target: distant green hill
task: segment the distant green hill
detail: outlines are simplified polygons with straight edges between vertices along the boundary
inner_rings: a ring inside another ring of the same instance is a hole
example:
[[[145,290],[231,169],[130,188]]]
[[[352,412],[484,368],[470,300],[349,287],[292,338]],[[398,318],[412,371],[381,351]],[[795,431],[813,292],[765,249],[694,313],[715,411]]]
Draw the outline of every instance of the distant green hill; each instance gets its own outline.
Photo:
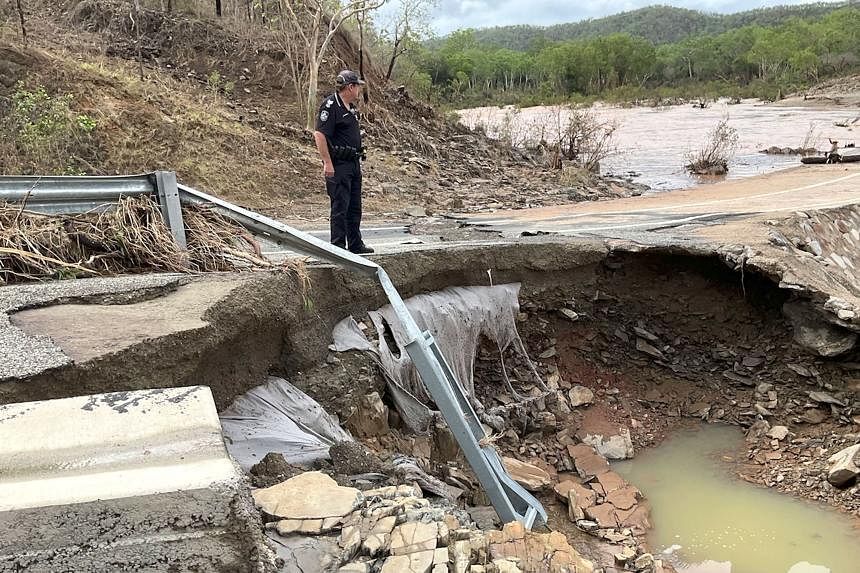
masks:
[[[792,18],[816,18],[846,6],[857,6],[857,0],[849,0],[845,2],[819,3],[763,8],[732,14],[718,14],[660,5],[651,6],[606,17],[544,27],[522,25],[476,29],[475,38],[479,43],[521,51],[527,50],[548,40],[553,41],[592,38],[617,33],[625,33],[646,39],[656,44],[672,43],[701,34],[717,34],[746,25],[775,26],[783,23]]]

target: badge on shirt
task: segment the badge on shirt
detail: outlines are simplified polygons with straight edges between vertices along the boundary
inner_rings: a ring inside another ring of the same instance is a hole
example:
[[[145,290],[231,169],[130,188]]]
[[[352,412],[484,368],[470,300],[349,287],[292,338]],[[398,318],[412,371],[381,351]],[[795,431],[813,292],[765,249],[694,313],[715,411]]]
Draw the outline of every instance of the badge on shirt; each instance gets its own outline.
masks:
[[[322,112],[321,110],[320,117],[319,115],[321,121],[324,122],[328,119],[329,115],[328,111],[324,110]]]

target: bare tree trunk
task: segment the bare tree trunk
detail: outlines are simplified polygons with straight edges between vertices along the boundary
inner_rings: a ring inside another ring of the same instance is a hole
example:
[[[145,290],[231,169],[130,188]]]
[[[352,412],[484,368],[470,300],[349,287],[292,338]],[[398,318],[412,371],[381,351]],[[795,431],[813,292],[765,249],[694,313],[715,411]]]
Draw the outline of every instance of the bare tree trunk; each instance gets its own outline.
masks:
[[[357,14],[359,26],[359,48],[358,52],[359,60],[359,78],[364,79],[365,78],[364,69],[364,39],[365,17],[364,11]],[[369,101],[369,86],[366,85],[362,92],[362,97],[365,104]]]
[[[167,5],[166,10],[168,13],[172,13],[173,9],[173,0],[167,0]]]
[[[21,0],[16,0],[17,9],[19,17],[23,43],[26,47],[28,43],[27,33],[25,23],[25,18],[24,11]]]
[[[134,0],[133,7],[133,14],[131,18],[133,24],[136,29],[137,56],[138,58],[140,80],[144,81],[144,73],[142,53],[142,41],[140,5],[139,0]]]
[[[215,0],[215,6],[216,16],[218,17],[222,17],[222,0]]]

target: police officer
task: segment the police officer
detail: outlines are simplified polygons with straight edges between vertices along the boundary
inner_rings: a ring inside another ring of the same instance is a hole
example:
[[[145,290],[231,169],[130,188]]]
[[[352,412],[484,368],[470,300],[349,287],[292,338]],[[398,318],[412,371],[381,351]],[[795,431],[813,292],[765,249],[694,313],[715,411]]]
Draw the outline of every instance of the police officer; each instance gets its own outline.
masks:
[[[355,104],[364,83],[354,71],[344,70],[337,75],[336,82],[337,91],[321,102],[314,135],[316,145],[322,159],[327,193],[331,201],[330,224],[331,243],[341,248],[348,248],[352,253],[363,254],[374,253],[373,249],[364,244],[359,230],[362,215],[361,198],[362,179],[360,161],[362,153],[360,128]]]

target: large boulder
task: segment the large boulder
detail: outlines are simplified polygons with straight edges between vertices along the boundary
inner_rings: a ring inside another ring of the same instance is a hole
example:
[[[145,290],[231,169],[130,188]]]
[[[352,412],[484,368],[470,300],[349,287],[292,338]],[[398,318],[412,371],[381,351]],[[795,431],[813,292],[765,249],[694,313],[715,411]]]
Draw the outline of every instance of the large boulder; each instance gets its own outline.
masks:
[[[860,444],[848,447],[835,454],[828,459],[828,481],[833,485],[837,487],[846,487],[853,483],[860,475]]]
[[[857,341],[857,334],[838,326],[828,323],[817,313],[807,305],[797,302],[788,302],[783,305],[783,313],[792,321],[794,329],[794,340],[800,345],[815,352],[821,356],[828,357],[838,356],[852,349]]]

